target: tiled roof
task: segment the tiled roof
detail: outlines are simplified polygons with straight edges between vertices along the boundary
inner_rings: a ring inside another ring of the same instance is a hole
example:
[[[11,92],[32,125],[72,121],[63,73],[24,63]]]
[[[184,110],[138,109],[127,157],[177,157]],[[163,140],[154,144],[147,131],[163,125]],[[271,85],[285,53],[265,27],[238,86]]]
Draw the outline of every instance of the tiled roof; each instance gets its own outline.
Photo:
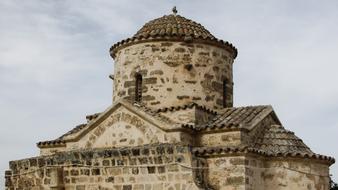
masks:
[[[185,105],[175,106],[161,108],[156,110],[156,112],[168,112],[183,110],[190,109],[195,107],[199,109],[204,110],[204,111],[215,115],[219,114],[215,111],[207,108],[207,107],[199,105],[196,103],[193,102]]]
[[[65,141],[60,139],[55,139],[57,140],[46,141],[42,141],[37,143],[37,145],[39,148],[48,147],[54,147],[65,146]]]
[[[146,38],[150,36],[179,36],[195,38],[204,38],[215,39],[215,37],[206,29],[200,24],[179,15],[169,14],[171,15],[166,15],[148,22],[133,36],[138,38],[142,37]]]
[[[134,108],[135,108],[144,112],[145,113],[146,113],[151,116],[159,120],[160,121],[165,122],[171,124],[177,124],[169,118],[165,116],[159,114],[159,112],[150,108],[145,106],[146,105],[134,104],[133,103]]]
[[[331,164],[335,163],[335,159],[331,157],[323,155],[317,154],[311,152],[307,153],[296,152],[280,153],[270,153],[263,150],[246,146],[242,146],[244,147],[196,147],[192,149],[192,153],[199,156],[210,156],[222,154],[241,154],[241,153],[245,154],[249,153],[258,154],[263,156],[272,157],[299,158],[305,158],[321,160],[327,161]]]
[[[67,137],[76,133],[77,133],[86,128],[89,126],[88,123],[86,124],[82,124],[78,125],[60,137],[54,140],[44,141],[39,142],[38,141],[37,146],[41,148],[44,147],[51,147],[64,146],[67,140],[68,140]],[[168,118],[159,114],[158,111],[151,110],[151,109],[142,105],[134,104],[133,103],[133,107],[138,110],[142,111],[147,114],[163,122],[174,125],[175,124],[177,124]],[[86,116],[87,121],[90,122],[93,120],[97,119],[100,115],[102,113],[97,113],[90,115]]]
[[[306,146],[301,139],[300,139],[292,132],[287,130],[283,127],[279,125],[272,125],[272,126],[264,128],[264,130],[254,138],[255,142],[254,143],[253,148],[257,149],[262,150],[268,154],[289,154],[294,153],[309,154],[313,154],[309,147]]]
[[[94,113],[96,114],[87,115],[86,118],[88,122],[92,120],[97,118],[101,113]]]
[[[87,126],[87,124],[80,124],[78,125],[60,137],[54,140],[44,141],[42,141],[37,143],[37,146],[41,148],[42,147],[57,146],[61,146],[65,145],[65,139],[64,139],[65,137],[76,133],[81,130]]]
[[[230,147],[226,146],[216,147],[193,147],[192,152],[197,155],[210,155],[219,154],[242,153],[252,153],[270,157],[278,157],[305,158],[322,160],[327,161],[331,164],[335,162],[334,158],[314,153],[304,144],[302,140],[297,137],[293,132],[287,130],[280,125],[262,126],[262,129],[255,133],[250,133],[250,129],[273,111],[271,106],[247,106],[249,107],[225,108],[222,113],[215,116],[215,118],[205,125],[199,126],[184,125],[183,127],[185,127],[195,131],[223,129],[243,129],[247,130],[248,134],[255,135],[248,139],[252,141],[240,146],[234,146]],[[154,117],[163,122],[175,125],[176,123],[164,116],[160,115],[160,112],[174,111],[192,108],[199,105],[193,103],[187,105],[153,110],[143,105],[133,104],[134,108]],[[88,124],[82,124],[77,126],[62,136],[55,140],[40,142],[36,144],[41,148],[50,147],[61,147],[66,145],[67,139],[68,136],[76,133],[88,127]],[[99,114],[94,114],[93,119],[99,118]]]
[[[302,140],[297,137],[293,132],[287,130],[283,127],[279,125],[272,125],[268,127],[265,126],[262,131],[252,138],[252,142],[248,142],[248,145],[236,146],[227,147],[229,146],[214,147],[195,147],[192,152],[197,155],[208,155],[219,154],[242,153],[251,153],[258,154],[269,157],[284,157],[307,158],[313,159],[324,160],[330,162],[331,164],[335,162],[334,158],[314,153],[304,144]]]
[[[81,124],[79,125],[78,125],[71,130],[69,131],[65,134],[58,138],[59,139],[63,139],[63,137],[76,133],[81,130],[87,126],[87,124]]]
[[[132,37],[121,41],[113,45],[110,49],[110,55],[114,58],[116,53],[119,48],[126,45],[130,45],[136,43],[151,41],[157,41],[161,40],[170,41],[180,41],[189,42],[193,41],[211,44],[219,46],[228,49],[235,59],[237,55],[237,49],[230,43],[216,38],[206,29],[202,25],[184,17],[179,15],[171,14],[170,15],[166,15],[148,22]]]
[[[183,127],[192,129],[198,131],[205,130],[226,129],[241,128],[245,128],[243,129],[250,127],[256,120],[261,118],[265,116],[269,113],[273,111],[271,106],[248,106],[246,107],[237,107],[225,108],[223,113],[218,115],[212,120],[208,123],[200,126],[188,125],[183,125]]]

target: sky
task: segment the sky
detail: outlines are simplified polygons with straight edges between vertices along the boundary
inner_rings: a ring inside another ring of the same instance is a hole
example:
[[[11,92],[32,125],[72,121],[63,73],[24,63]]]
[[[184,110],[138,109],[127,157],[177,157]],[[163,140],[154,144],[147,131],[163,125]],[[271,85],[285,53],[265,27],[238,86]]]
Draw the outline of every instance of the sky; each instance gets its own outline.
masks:
[[[314,152],[338,158],[338,1],[290,0],[277,1],[259,0],[252,1],[234,0],[205,1],[201,0],[125,0],[121,1],[101,0],[90,1],[86,0],[28,0],[24,1],[14,0],[0,0],[0,7],[0,168],[1,180],[10,161],[39,155],[36,143],[43,140],[55,139],[78,124],[86,122],[85,115],[103,111],[112,103],[112,82],[108,77],[113,71],[114,63],[109,54],[109,49],[113,44],[134,34],[148,21],[171,13],[172,6],[177,5],[178,14],[200,23],[218,38],[230,42],[236,46],[239,53],[234,64],[234,106],[271,104],[285,128],[295,132]],[[331,169],[334,181],[338,181],[338,164],[334,164]],[[0,181],[0,186],[4,186],[4,180]]]

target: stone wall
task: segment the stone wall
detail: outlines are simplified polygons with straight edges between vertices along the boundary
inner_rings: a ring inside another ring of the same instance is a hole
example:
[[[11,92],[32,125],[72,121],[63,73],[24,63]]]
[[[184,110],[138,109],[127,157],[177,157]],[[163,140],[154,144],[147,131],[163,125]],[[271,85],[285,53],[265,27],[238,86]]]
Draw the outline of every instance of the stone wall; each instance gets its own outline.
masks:
[[[213,189],[222,190],[245,190],[246,184],[245,167],[246,163],[245,158],[244,156],[230,156],[226,157],[212,157],[207,159],[208,166],[209,168],[207,177],[208,181],[208,183]]]
[[[329,182],[328,164],[318,161],[306,159],[270,158],[252,154],[240,154],[232,153],[225,155],[202,156],[197,157],[191,154],[191,147],[187,146],[168,144],[157,144],[126,148],[97,149],[73,151],[58,153],[52,156],[43,156],[10,162],[10,170],[6,172],[6,190],[19,189],[40,190],[44,189],[87,190],[101,189],[108,190],[160,190],[164,189],[173,190],[203,189],[226,190],[288,190],[292,189],[303,190],[327,190]]]
[[[268,190],[272,189],[277,190],[287,190],[291,189],[304,190],[325,190],[329,189],[329,168],[327,163],[318,162],[304,158],[305,159],[266,159],[248,158],[247,160],[246,171],[248,180],[247,189],[250,190],[260,189],[264,190]]]
[[[192,166],[191,156],[189,147],[176,145],[162,144],[160,145],[146,146],[130,148],[110,149],[100,149],[77,151],[59,153],[53,156],[44,156],[10,162],[10,170],[6,172],[6,190],[17,189],[37,190],[48,189],[83,190],[95,190],[99,189],[110,190],[160,190],[164,189],[173,190],[179,190],[198,189],[194,181],[194,173],[191,168]]]
[[[114,77],[114,85],[113,102],[121,98],[127,98],[134,102],[135,92],[135,74],[138,73],[142,75],[142,102],[151,108],[157,108],[183,105],[191,102],[195,102],[208,108],[217,110],[223,107],[223,81],[227,80],[227,88],[226,103],[227,107],[231,107],[233,103],[233,82],[232,69],[233,59],[227,50],[214,46],[194,43],[174,42],[151,42],[135,44],[124,48],[118,51],[115,58]]]
[[[260,156],[239,156],[222,156],[212,157],[207,159],[209,169],[208,170],[208,184],[213,188],[219,190],[288,190],[292,189],[299,190],[326,190],[330,188],[328,186],[329,182],[329,172],[328,165],[319,161],[304,159],[284,159],[273,158],[267,159]]]
[[[216,146],[239,146],[243,144],[243,140],[242,135],[243,137],[243,132],[239,130],[235,130],[237,131],[222,131],[215,133],[201,133],[196,135],[196,140],[195,142],[197,146],[215,147]]]
[[[167,111],[159,114],[171,119],[172,121],[183,124],[194,125],[198,125],[205,124],[216,116],[216,114],[214,113],[209,112],[198,107],[195,107],[191,108],[184,109],[178,110],[174,109],[171,111]]]

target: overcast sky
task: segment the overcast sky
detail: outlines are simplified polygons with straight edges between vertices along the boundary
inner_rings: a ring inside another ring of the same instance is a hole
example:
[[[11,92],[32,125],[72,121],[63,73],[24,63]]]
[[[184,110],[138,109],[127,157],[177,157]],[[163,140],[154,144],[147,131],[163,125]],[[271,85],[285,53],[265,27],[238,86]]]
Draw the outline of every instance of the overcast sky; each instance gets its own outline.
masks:
[[[254,1],[219,1],[187,0],[183,1],[141,0],[122,0],[118,1],[104,0],[91,1],[87,0],[35,0],[0,0],[0,7],[0,158],[0,170],[2,180],[9,161],[38,155],[37,141],[50,140],[63,134],[78,124],[85,122],[85,115],[102,111],[111,104],[112,82],[107,76],[113,72],[113,62],[108,53],[110,46],[116,42],[132,36],[146,21],[171,13],[172,6],[176,5],[180,15],[184,16],[200,23],[218,38],[231,42],[238,48],[239,53],[234,65],[234,92],[235,106],[271,104],[285,127],[294,132],[316,153],[338,157],[338,0],[316,1],[312,0]],[[336,182],[338,179],[338,168],[336,163],[330,168]]]

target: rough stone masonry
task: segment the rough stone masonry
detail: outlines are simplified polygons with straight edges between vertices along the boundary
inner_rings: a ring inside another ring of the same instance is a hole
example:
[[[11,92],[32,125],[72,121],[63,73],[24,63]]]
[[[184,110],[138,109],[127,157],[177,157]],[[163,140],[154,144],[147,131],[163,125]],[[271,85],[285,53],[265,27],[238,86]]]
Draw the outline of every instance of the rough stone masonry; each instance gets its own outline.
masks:
[[[315,153],[292,132],[284,128],[271,106],[267,105],[233,107],[233,64],[238,52],[232,44],[216,38],[200,24],[178,15],[176,8],[172,14],[155,19],[145,24],[133,37],[121,41],[111,46],[110,53],[115,62],[113,78],[113,103],[105,111],[86,116],[87,122],[79,125],[55,140],[45,141],[36,144],[40,149],[40,156],[10,162],[9,169],[5,172],[6,190],[119,190],[269,190],[327,190],[329,186],[329,166],[336,162],[333,158]]]

